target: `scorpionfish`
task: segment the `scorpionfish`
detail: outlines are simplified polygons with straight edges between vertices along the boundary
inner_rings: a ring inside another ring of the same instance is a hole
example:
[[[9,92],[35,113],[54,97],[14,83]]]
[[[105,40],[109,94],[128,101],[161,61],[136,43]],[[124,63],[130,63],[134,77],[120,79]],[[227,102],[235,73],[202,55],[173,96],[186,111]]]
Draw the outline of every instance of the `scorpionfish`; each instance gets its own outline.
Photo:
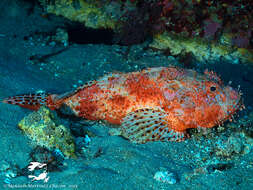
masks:
[[[227,120],[232,118],[234,113],[243,108],[241,93],[237,90],[229,86],[225,86],[219,77],[213,72],[206,71],[202,74],[198,73],[194,70],[174,67],[158,67],[156,68],[149,68],[138,72],[122,73],[115,73],[109,74],[97,80],[89,82],[78,88],[73,91],[58,95],[54,94],[40,93],[10,97],[3,100],[4,103],[15,104],[29,109],[38,110],[40,106],[44,105],[53,110],[66,106],[77,116],[90,120],[105,120],[112,124],[117,124],[122,136],[136,143],[144,143],[150,141],[181,141],[188,137],[185,129],[192,128],[211,128],[222,123]]]

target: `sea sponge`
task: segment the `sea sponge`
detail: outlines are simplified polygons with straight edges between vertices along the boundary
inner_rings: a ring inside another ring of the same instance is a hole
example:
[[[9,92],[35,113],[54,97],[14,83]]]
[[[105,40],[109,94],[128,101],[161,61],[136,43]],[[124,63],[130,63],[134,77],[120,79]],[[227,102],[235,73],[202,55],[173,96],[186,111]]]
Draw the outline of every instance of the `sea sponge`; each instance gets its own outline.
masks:
[[[27,116],[19,122],[18,127],[32,140],[35,145],[37,145],[48,148],[49,150],[53,150],[57,148],[66,156],[69,157],[75,157],[75,148],[74,139],[70,132],[70,130],[66,127],[60,124],[59,124],[56,114],[48,109],[44,107],[41,107],[37,112],[33,112]]]

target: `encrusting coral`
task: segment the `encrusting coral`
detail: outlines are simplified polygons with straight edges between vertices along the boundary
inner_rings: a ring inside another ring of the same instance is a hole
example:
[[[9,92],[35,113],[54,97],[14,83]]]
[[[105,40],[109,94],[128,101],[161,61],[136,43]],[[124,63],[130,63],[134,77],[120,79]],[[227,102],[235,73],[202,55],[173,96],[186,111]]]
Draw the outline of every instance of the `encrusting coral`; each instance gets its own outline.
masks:
[[[131,45],[141,43],[148,39],[149,37],[153,37],[154,41],[151,45],[152,48],[158,50],[169,50],[174,55],[181,55],[185,53],[190,53],[199,61],[217,61],[221,58],[234,63],[253,63],[252,38],[253,34],[252,27],[253,26],[252,9],[250,9],[251,1],[227,1],[179,0],[109,0],[111,1],[98,0],[94,1],[90,0],[57,0],[51,1],[43,0],[39,0],[41,4],[47,12],[63,16],[73,21],[82,23],[86,27],[97,29],[110,29],[114,30],[116,43],[123,45]]]
[[[164,50],[169,49],[171,54],[174,56],[181,55],[185,53],[190,53],[194,56],[196,60],[201,62],[206,61],[218,61],[222,59],[228,60],[234,62],[238,62],[239,60],[244,63],[247,62],[253,63],[253,51],[249,49],[243,48],[236,48],[231,45],[232,44],[226,45],[212,41],[210,42],[202,38],[189,38],[165,32],[163,34],[159,34],[154,36],[154,40],[150,45],[151,48],[159,50]]]
[[[45,107],[41,107],[37,112],[33,112],[20,121],[18,125],[19,128],[37,145],[48,148],[50,150],[59,149],[65,156],[70,157],[75,157],[75,148],[74,139],[70,132],[70,130],[66,127],[62,125],[58,125],[57,122],[57,118],[55,114],[51,111]]]
[[[102,6],[98,1],[76,0],[55,0],[54,3],[50,2],[46,0],[39,0],[48,13],[52,13],[58,15],[63,16],[73,21],[76,21],[82,23],[87,27],[94,28],[108,28],[112,29],[116,27],[115,26],[116,21],[113,16],[113,15],[108,14],[105,8],[109,8],[109,6],[107,2],[106,4]]]

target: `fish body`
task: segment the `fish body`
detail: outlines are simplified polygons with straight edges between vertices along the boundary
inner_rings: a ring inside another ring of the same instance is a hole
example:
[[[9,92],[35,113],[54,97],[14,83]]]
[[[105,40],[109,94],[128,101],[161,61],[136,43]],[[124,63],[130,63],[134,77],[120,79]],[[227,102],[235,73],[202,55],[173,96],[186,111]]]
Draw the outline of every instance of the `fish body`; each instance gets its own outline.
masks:
[[[30,98],[26,96],[18,96],[7,98],[4,102],[18,105],[32,109],[37,109],[44,104],[53,110],[59,108],[63,105],[67,106],[75,115],[90,120],[104,120],[120,126],[121,134],[133,142],[140,143],[144,143],[148,141],[180,141],[185,139],[186,129],[191,128],[211,128],[223,122],[232,117],[232,115],[242,107],[241,101],[241,94],[237,91],[228,86],[223,85],[221,80],[215,73],[206,71],[204,74],[200,74],[193,70],[173,67],[160,67],[156,68],[149,68],[139,72],[123,73],[115,73],[107,75],[95,81],[92,81],[78,88],[72,92],[66,93],[62,95],[48,95],[40,94],[30,96],[38,96],[35,98]]]

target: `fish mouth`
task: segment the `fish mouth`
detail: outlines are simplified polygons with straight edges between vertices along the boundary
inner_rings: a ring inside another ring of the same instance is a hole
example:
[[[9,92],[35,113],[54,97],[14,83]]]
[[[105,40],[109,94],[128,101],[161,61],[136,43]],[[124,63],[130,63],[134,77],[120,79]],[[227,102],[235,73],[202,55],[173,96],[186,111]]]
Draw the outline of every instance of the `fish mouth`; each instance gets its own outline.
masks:
[[[222,115],[219,119],[215,121],[215,125],[218,126],[223,126],[225,122],[225,121],[229,120],[231,122],[235,121],[238,115],[237,113],[245,108],[243,101],[242,94],[240,90],[236,90],[229,86],[227,86],[224,91],[225,92],[226,100],[222,105],[224,115]]]
[[[227,98],[226,99],[226,105],[228,118],[230,119],[237,111],[245,109],[245,107],[243,103],[242,93],[239,88],[238,86],[238,89],[233,89],[232,87],[228,86],[225,89],[225,93]]]
[[[239,103],[241,99],[242,94],[239,90],[238,88],[238,90],[231,88],[233,87],[228,86],[226,87],[225,88],[225,94],[227,98],[226,97],[226,101],[227,105],[235,105],[239,104]]]

